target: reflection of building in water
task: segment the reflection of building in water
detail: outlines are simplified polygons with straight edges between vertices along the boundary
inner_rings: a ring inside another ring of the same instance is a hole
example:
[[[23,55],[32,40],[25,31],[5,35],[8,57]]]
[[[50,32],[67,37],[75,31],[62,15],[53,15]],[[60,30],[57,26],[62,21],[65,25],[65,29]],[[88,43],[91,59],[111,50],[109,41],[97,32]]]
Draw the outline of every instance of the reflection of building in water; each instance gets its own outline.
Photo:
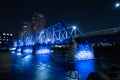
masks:
[[[34,15],[33,13],[32,20],[32,25],[31,30],[32,28],[32,33],[36,33],[34,34],[39,33],[39,31],[45,27],[46,21],[45,16],[44,15],[39,13],[35,13]]]
[[[14,40],[13,35],[12,33],[7,33],[3,32],[5,33],[0,32],[0,48],[8,48]]]

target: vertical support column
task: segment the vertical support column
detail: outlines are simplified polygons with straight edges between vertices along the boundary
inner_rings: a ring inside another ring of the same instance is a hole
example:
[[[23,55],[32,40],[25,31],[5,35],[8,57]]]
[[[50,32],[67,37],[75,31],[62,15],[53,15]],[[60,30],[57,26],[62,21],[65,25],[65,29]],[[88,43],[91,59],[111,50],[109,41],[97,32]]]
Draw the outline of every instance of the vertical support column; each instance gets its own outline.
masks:
[[[51,50],[51,46],[49,45],[44,45],[36,44],[34,51],[34,55],[38,61],[43,62],[48,62],[50,60]]]
[[[52,39],[53,43],[55,41],[55,37],[53,36],[55,35],[54,26],[53,28]]]
[[[75,28],[74,38],[78,37],[76,35],[76,30]]]
[[[74,40],[72,40],[69,46],[68,60],[68,62],[76,61],[81,60],[85,60],[94,59],[94,52],[92,47],[91,44],[87,43],[80,44],[78,43]]]
[[[33,46],[31,45],[23,45],[21,51],[21,53],[24,55],[22,56],[31,55],[33,51]]]
[[[74,61],[74,54],[76,53],[77,47],[77,42],[74,40],[72,40],[69,46],[69,47],[68,60],[68,62],[70,62]]]
[[[65,34],[67,40],[67,32],[65,30]]]
[[[62,32],[59,32],[59,40],[61,40],[61,38],[60,33]]]
[[[75,60],[85,60],[94,59],[94,52],[92,47],[91,44],[87,43],[82,43],[84,44],[77,44],[77,50],[74,56],[75,58]]]

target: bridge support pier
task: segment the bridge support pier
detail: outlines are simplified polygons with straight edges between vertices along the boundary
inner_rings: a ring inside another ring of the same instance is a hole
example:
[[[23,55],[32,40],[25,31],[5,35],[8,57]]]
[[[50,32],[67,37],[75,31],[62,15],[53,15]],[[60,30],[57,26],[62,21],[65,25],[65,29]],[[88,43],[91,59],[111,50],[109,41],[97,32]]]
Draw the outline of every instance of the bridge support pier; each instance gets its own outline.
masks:
[[[31,55],[33,51],[33,46],[31,45],[23,45],[21,51],[21,52],[24,56],[29,55]]]
[[[50,45],[42,44],[44,45],[37,43],[36,43],[33,48],[33,55],[37,55],[37,54],[41,55],[46,54],[50,54],[51,50]]]
[[[68,58],[68,62],[70,62],[74,61],[83,60],[94,59],[94,52],[91,44],[87,43],[81,43],[83,44],[79,43],[78,43],[74,40],[72,41],[71,42],[69,48]]]
[[[88,43],[85,43],[81,44],[77,44],[77,50],[74,56],[76,62],[77,59],[78,60],[85,60],[94,59],[94,53],[92,45]]]
[[[50,52],[51,54],[51,49],[50,45],[42,44],[36,44],[34,51],[34,54],[37,60],[37,61],[44,62],[48,62],[50,59],[50,54],[51,56]]]
[[[76,52],[77,46],[77,42],[74,40],[73,39],[70,43],[69,48],[68,58],[68,62],[73,62],[74,60],[74,55]]]

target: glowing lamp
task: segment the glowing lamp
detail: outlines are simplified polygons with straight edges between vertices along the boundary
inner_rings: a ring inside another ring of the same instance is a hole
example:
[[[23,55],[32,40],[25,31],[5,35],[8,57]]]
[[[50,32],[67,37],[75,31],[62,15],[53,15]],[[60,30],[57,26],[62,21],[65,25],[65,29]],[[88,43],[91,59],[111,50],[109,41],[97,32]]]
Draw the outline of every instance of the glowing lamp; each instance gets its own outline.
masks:
[[[50,40],[51,39],[47,39],[48,43]]]
[[[73,26],[74,31],[76,28],[76,26]]]

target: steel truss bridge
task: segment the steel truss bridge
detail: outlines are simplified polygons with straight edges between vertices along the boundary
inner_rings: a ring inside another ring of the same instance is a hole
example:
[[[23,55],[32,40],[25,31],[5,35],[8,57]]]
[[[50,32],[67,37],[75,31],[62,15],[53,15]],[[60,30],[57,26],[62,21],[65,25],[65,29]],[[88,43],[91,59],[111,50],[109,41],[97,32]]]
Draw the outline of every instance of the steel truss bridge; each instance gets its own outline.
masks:
[[[103,30],[95,31],[91,32],[83,33],[82,32],[79,28],[80,27],[78,27],[73,24],[65,22],[59,22],[42,30],[40,30],[38,34],[31,34],[20,39],[14,42],[14,47],[18,47],[27,46],[27,47],[34,46],[37,44],[39,44],[39,45],[38,47],[37,45],[37,50],[39,46],[43,45],[50,45],[67,44],[71,44],[71,41],[73,44],[71,50],[73,47],[74,49],[76,44],[75,42],[77,42],[81,44],[78,45],[79,47],[76,54],[75,51],[76,53],[76,49],[73,50],[73,53],[75,53],[78,59],[82,59],[89,57],[88,59],[92,59],[94,58],[93,55],[93,51],[91,47],[91,44],[89,43],[96,43],[107,42],[105,43],[115,41],[115,39],[117,39],[116,41],[119,42],[118,37],[120,37],[119,35],[115,36],[114,35],[115,33],[115,35],[119,33],[120,31],[120,27],[112,28]],[[40,50],[43,51],[40,53],[44,54],[45,53],[44,50]],[[49,51],[45,49],[47,52],[51,52]],[[85,54],[87,53],[87,55],[83,55]],[[76,41],[74,42],[72,42],[72,41]],[[29,51],[32,52],[32,51],[33,50]],[[41,46],[40,48],[42,49]],[[73,56],[72,53],[71,55]],[[92,58],[91,56],[92,53]],[[112,38],[114,37],[114,39]],[[86,44],[83,44],[84,43]]]
[[[111,34],[116,33],[120,31],[120,27],[112,28],[103,30],[95,31],[91,32],[83,33],[82,32],[79,28],[80,27],[78,27],[73,24],[64,22],[61,22],[57,23],[42,30],[39,30],[41,31],[37,34],[31,34],[22,38],[15,42],[16,47],[18,44],[18,46],[27,45],[34,45],[35,43],[46,44],[61,44],[65,42],[67,40],[74,40],[80,38],[89,37],[98,36],[102,35],[103,36],[107,34]]]
[[[77,37],[84,36],[84,35],[80,30],[79,28],[72,24],[68,23],[58,22],[60,23],[57,23],[42,30],[37,34],[31,34],[18,40],[17,43],[17,44],[22,46],[23,44],[28,45],[34,45],[35,43],[46,44],[52,44],[61,43],[66,40],[71,39],[75,39]]]

